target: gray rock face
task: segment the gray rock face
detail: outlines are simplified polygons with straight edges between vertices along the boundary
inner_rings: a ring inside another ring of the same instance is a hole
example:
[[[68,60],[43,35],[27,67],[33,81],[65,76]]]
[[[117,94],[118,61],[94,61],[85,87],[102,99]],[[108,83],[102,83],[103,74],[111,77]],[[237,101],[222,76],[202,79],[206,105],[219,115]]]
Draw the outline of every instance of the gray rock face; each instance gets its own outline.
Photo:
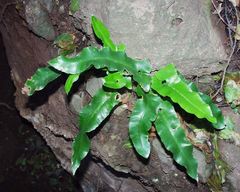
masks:
[[[109,29],[112,35],[112,39],[117,43],[121,42],[126,44],[128,54],[132,57],[143,59],[148,58],[150,59],[154,69],[158,68],[169,63],[173,63],[177,65],[178,69],[186,75],[200,75],[218,71],[222,68],[217,64],[219,60],[226,59],[226,53],[217,32],[215,31],[211,22],[211,15],[210,8],[211,2],[208,0],[198,0],[196,1],[188,0],[131,0],[127,1],[121,0],[81,0],[81,9],[73,17],[83,20],[85,24],[83,27],[85,31],[93,37],[90,22],[91,15],[94,15],[103,20],[103,21]]]
[[[30,27],[33,32],[39,36],[44,38],[48,40],[54,40],[55,36],[55,32],[52,24],[48,15],[48,11],[51,11],[53,5],[51,0],[47,1],[45,0],[41,1],[35,0],[31,0],[27,2],[25,6],[25,10],[26,20]]]
[[[226,180],[227,182],[224,184],[223,189],[224,192],[230,191],[235,192],[239,191],[240,187],[240,181],[239,183],[240,173],[240,167],[239,163],[240,155],[240,148],[231,144],[221,141],[220,144],[222,154],[224,154],[224,160],[227,162],[231,169],[231,172],[227,175]]]

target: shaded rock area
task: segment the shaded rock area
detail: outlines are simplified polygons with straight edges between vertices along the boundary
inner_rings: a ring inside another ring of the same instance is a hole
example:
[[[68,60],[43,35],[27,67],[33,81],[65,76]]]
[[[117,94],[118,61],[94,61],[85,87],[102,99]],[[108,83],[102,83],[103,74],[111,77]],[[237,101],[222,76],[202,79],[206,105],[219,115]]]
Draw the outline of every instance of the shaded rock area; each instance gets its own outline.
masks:
[[[33,124],[35,129],[39,132],[59,160],[63,168],[70,172],[71,145],[74,137],[78,131],[78,119],[76,112],[90,100],[90,93],[85,89],[92,86],[86,83],[93,71],[83,75],[73,93],[67,97],[64,93],[62,86],[66,79],[64,76],[49,85],[42,91],[29,98],[21,93],[24,83],[35,71],[39,66],[46,66],[49,59],[57,55],[57,50],[52,41],[54,37],[64,32],[72,33],[77,37],[76,41],[80,49],[90,43],[94,43],[92,33],[89,27],[89,16],[93,14],[103,19],[113,33],[113,40],[126,43],[129,55],[140,58],[147,57],[151,59],[154,69],[170,62],[174,62],[183,73],[192,76],[207,74],[221,70],[218,61],[226,58],[226,53],[219,37],[212,27],[210,16],[210,1],[186,1],[179,0],[172,3],[165,1],[144,0],[138,1],[81,1],[81,10],[72,16],[68,14],[69,1],[65,0],[56,1],[32,0],[21,1],[4,7],[9,1],[0,1],[0,7],[5,9],[1,19],[0,28],[6,49],[13,80],[16,87],[16,105],[21,115]],[[136,191],[140,192],[151,191],[198,191],[206,192],[210,189],[201,181],[196,183],[186,176],[183,168],[176,165],[173,161],[170,154],[165,151],[157,137],[151,141],[153,146],[151,156],[147,161],[138,157],[132,148],[125,145],[128,141],[128,111],[120,110],[119,114],[112,114],[103,126],[90,135],[92,139],[91,152],[83,162],[77,174],[81,186],[84,191],[122,191]],[[199,159],[205,160],[199,154]],[[79,103],[78,107],[73,103]]]
[[[0,170],[0,191],[4,192],[31,191],[39,192],[44,191],[61,192],[59,191],[70,192],[77,188],[73,181],[73,177],[61,167],[58,161],[37,131],[33,129],[32,125],[22,118],[20,116],[14,105],[14,96],[15,88],[10,77],[10,70],[5,53],[1,36],[0,37],[0,115]]]

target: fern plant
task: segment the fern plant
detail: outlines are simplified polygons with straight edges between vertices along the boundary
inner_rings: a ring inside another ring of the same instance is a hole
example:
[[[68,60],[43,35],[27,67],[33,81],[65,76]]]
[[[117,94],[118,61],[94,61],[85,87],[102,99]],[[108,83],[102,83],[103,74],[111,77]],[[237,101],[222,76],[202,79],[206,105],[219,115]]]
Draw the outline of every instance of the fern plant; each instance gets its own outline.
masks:
[[[169,64],[153,74],[151,74],[151,66],[148,60],[138,60],[128,57],[125,52],[125,47],[123,44],[115,45],[111,39],[109,31],[100,20],[93,16],[91,21],[93,29],[97,37],[104,43],[102,48],[89,47],[85,48],[78,54],[72,57],[61,55],[49,61],[47,67],[38,69],[32,77],[26,81],[23,91],[30,96],[36,91],[42,90],[46,85],[57,78],[63,73],[69,75],[65,84],[65,91],[68,94],[72,86],[78,79],[82,73],[93,67],[97,69],[106,71],[103,87],[93,97],[90,103],[81,110],[79,116],[79,124],[80,130],[73,142],[72,169],[73,175],[80,165],[81,161],[85,158],[90,149],[90,141],[88,137],[88,133],[98,128],[101,123],[112,111],[115,107],[121,103],[121,94],[120,89],[124,89],[137,94],[138,97],[132,111],[129,122],[129,135],[134,147],[138,154],[145,158],[149,158],[151,145],[149,141],[149,129],[154,126],[163,144],[173,155],[174,160],[179,164],[185,167],[188,175],[193,179],[198,180],[197,169],[198,165],[192,154],[193,147],[186,137],[184,130],[172,103],[173,102],[179,104],[181,108],[201,119],[205,118],[211,123],[215,129],[224,129],[224,119],[222,113],[211,100],[210,97],[198,91],[197,87],[193,83],[189,82],[178,72],[173,64]],[[166,97],[170,98],[172,102],[169,102]]]

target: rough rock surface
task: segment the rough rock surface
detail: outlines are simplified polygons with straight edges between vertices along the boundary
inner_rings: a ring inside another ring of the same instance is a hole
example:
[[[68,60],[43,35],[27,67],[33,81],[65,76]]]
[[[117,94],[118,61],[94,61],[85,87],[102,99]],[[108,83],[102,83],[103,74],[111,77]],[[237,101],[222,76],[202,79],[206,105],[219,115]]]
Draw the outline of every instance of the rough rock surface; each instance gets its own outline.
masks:
[[[34,0],[31,0],[27,2],[25,6],[25,10],[26,20],[29,25],[31,30],[38,35],[48,40],[54,40],[55,36],[55,33],[54,28],[52,24],[48,15],[48,11],[51,11],[52,7],[52,2],[53,1],[49,0],[49,3],[43,1],[43,2],[38,1]]]
[[[196,1],[188,0],[132,0],[128,1],[120,0],[81,0],[81,9],[74,15],[75,19],[85,21],[79,27],[79,22],[75,22],[76,27],[83,29],[93,37],[90,22],[90,18],[93,14],[102,19],[110,30],[114,41],[124,43],[130,56],[136,57],[142,59],[146,58],[150,59],[154,69],[158,68],[169,63],[173,63],[177,65],[178,69],[186,75],[196,75],[209,74],[220,70],[222,65],[218,65],[219,60],[226,59],[226,54],[220,38],[217,34],[210,17],[210,13],[211,0]]]
[[[240,163],[239,165],[240,159],[240,147],[232,144],[228,142],[224,141],[220,141],[220,147],[222,156],[225,161],[229,166],[231,171],[230,172],[227,176],[226,179],[227,182],[223,185],[223,190],[224,192],[231,191],[235,192],[239,191],[240,187]],[[231,117],[235,125],[235,130],[239,135],[240,133],[240,127],[238,126],[240,123],[240,116],[238,113],[234,113],[232,109],[228,108],[223,108],[222,110],[224,114],[225,115]]]
[[[225,161],[227,162],[231,169],[230,173],[228,174],[226,178],[227,182],[224,184],[223,189],[224,192],[231,191],[235,192],[239,191],[240,187],[240,181],[239,183],[240,174],[240,168],[239,164],[240,156],[240,148],[229,143],[227,143],[223,141],[221,141],[220,144],[221,150]]]
[[[128,2],[133,5],[126,8],[128,1],[94,1],[88,1],[90,7],[86,7],[86,1],[81,1],[81,12],[77,12],[73,18],[69,17],[67,10],[68,1],[57,1],[48,9],[49,13],[45,18],[54,28],[55,33],[60,32],[73,32],[80,40],[83,36],[82,32],[76,30],[73,26],[83,29],[77,26],[85,8],[87,13],[96,15],[103,19],[113,32],[113,39],[126,43],[129,54],[140,58],[149,57],[153,63],[162,65],[169,62],[176,62],[183,72],[189,67],[192,71],[187,70],[184,74],[196,75],[195,70],[198,66],[198,72],[205,73],[205,68],[209,72],[215,72],[217,66],[213,63],[226,57],[219,39],[212,30],[209,19],[206,15],[200,16],[195,20],[185,34],[180,37],[176,36],[190,20],[189,10],[193,9],[198,14],[204,12],[202,1],[183,1],[179,0],[172,4],[166,1],[153,1],[149,3],[145,0]],[[38,67],[45,66],[48,60],[56,55],[57,51],[43,34],[40,38],[40,33],[34,31],[28,21],[25,9],[29,2],[47,2],[39,0],[27,0],[18,13],[13,6],[9,6],[0,25],[0,29],[4,40],[8,58],[12,71],[12,75],[16,88],[16,104],[22,116],[30,121],[52,149],[64,168],[70,172],[71,143],[78,130],[77,123],[76,109],[73,101],[66,97],[61,86],[64,79],[60,79],[56,82],[50,85],[43,91],[29,98],[21,94],[21,90],[27,78],[31,76]],[[82,178],[80,183],[85,191],[133,191],[132,185],[135,191],[205,191],[209,189],[201,183],[197,185],[186,177],[186,173],[177,167],[161,145],[158,139],[152,140],[153,148],[151,156],[147,162],[139,158],[132,149],[123,147],[128,138],[128,122],[126,110],[117,115],[113,114],[105,125],[92,134],[92,147],[91,156],[83,161],[80,172]],[[89,99],[89,95],[85,90],[86,84],[82,83],[75,97],[80,104],[80,109]],[[159,30],[155,27],[149,28],[147,24],[157,25],[156,18],[174,26],[168,30],[175,32],[175,37],[166,32],[167,26],[159,23]],[[178,49],[169,49],[167,54],[159,56],[170,44],[179,45]],[[151,10],[160,7],[168,12],[156,12],[155,16],[151,15]],[[201,44],[203,34],[208,34],[206,44]],[[155,49],[152,43],[161,43],[164,49],[158,44]],[[0,8],[8,1],[0,1]],[[147,44],[151,48],[151,52],[146,52]],[[192,33],[192,39],[184,40]],[[199,26],[204,25],[201,31],[197,31]],[[174,38],[182,40],[177,43]],[[179,11],[174,9],[180,5]],[[125,27],[130,31],[126,33]],[[185,65],[180,65],[183,60]],[[165,36],[161,36],[162,30]],[[202,61],[208,61],[208,65]],[[120,12],[124,10],[125,15]],[[86,23],[84,27],[89,27]]]

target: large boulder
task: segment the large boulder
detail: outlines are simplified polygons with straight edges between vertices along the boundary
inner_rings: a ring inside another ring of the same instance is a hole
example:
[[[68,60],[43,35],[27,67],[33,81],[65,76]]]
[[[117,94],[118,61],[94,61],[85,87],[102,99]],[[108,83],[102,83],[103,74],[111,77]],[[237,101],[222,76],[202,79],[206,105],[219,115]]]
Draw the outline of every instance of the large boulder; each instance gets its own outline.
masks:
[[[211,0],[175,0],[171,1],[161,0],[133,0],[129,1],[119,0],[81,0],[81,9],[73,15],[76,19],[75,26],[84,31],[92,37],[94,37],[90,23],[90,17],[94,15],[102,19],[110,30],[114,41],[124,43],[130,56],[143,59],[146,58],[150,59],[154,69],[158,68],[169,63],[175,63],[179,70],[186,75],[195,75],[200,76],[207,73],[208,74],[221,70],[222,66],[218,64],[220,60],[226,59],[226,53],[221,39],[215,27],[215,23],[212,23],[211,4]],[[80,26],[78,20],[83,21]]]
[[[22,95],[21,90],[26,79],[30,77],[38,67],[46,65],[48,60],[57,55],[57,49],[53,47],[52,40],[58,33],[67,32],[75,34],[79,43],[86,44],[82,41],[89,35],[91,43],[95,41],[90,24],[90,16],[95,15],[103,20],[110,29],[114,41],[126,43],[128,55],[134,57],[151,59],[154,70],[170,62],[174,62],[185,75],[201,75],[219,71],[222,67],[218,65],[218,61],[226,58],[225,50],[218,35],[215,31],[210,19],[210,1],[202,1],[178,0],[174,1],[141,0],[137,1],[111,0],[101,0],[81,1],[81,9],[72,16],[68,14],[69,1],[20,0],[17,6],[18,12],[12,4],[7,6],[0,25],[0,30],[3,36],[7,54],[12,71],[12,75],[16,88],[16,104],[22,116],[30,121],[36,129],[44,138],[66,170],[70,171],[71,146],[73,138],[78,133],[76,111],[89,101],[89,93],[86,92],[86,87],[91,90],[91,85],[83,82],[75,94],[70,99],[65,96],[62,85],[64,79],[60,79],[46,88],[46,89],[30,98]],[[92,134],[92,147],[91,156],[83,162],[80,173],[82,177],[81,184],[85,191],[133,191],[132,187],[137,191],[208,191],[207,187],[200,182],[198,185],[189,180],[184,171],[177,167],[171,157],[162,146],[158,139],[152,140],[153,148],[149,161],[144,161],[137,156],[132,149],[127,149],[123,147],[128,137],[127,129],[128,125],[127,112],[122,110],[121,113],[112,115],[98,134]],[[0,6],[4,7],[9,1],[0,1]],[[39,25],[44,24],[44,28]]]

